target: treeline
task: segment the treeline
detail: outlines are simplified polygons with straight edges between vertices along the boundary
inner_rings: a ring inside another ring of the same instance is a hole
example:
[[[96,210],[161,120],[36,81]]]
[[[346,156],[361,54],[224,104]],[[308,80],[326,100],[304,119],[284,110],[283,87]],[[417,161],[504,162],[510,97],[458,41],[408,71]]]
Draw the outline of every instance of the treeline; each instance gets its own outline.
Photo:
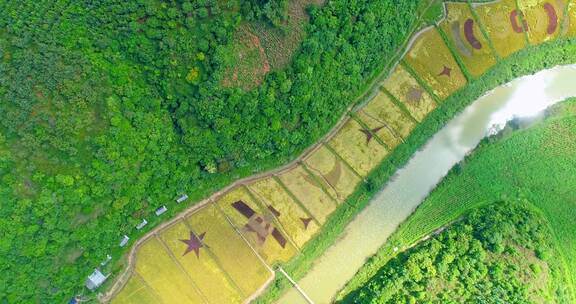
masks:
[[[236,178],[279,164],[294,156],[327,132],[370,79],[406,39],[415,20],[417,1],[371,1],[337,0],[309,9],[311,16],[305,40],[288,69],[271,73],[259,87],[248,92],[221,86],[231,54],[227,53],[240,23],[251,18],[277,23],[283,19],[285,2],[249,1],[182,0],[94,1],[41,0],[37,1],[6,1],[0,4],[0,228],[3,233],[0,243],[0,303],[59,302],[81,292],[87,275],[110,253],[119,257],[117,245],[122,234],[134,232],[134,226],[144,218],[151,220],[150,227],[160,219],[150,219],[151,211],[186,191],[194,201]],[[171,215],[184,205],[170,208]]]
[[[551,241],[552,235],[548,228],[548,223],[539,215],[517,203],[497,203],[473,211],[438,234],[392,259],[375,274],[364,286],[349,294],[341,303],[562,303],[564,298],[558,288],[560,264],[554,261],[557,251]]]

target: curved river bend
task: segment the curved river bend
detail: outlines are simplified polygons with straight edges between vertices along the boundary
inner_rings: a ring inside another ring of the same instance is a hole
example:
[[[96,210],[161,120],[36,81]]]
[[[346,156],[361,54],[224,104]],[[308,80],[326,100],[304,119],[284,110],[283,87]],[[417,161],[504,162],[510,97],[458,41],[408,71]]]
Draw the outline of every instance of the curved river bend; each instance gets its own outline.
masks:
[[[368,257],[372,256],[395,230],[414,210],[455,164],[461,160],[490,132],[505,125],[507,121],[517,117],[527,117],[535,115],[550,106],[569,97],[576,96],[576,85],[572,82],[576,77],[576,64],[557,67],[516,79],[487,93],[469,106],[432,137],[420,151],[414,154],[405,167],[397,171],[389,183],[376,195],[365,209],[359,213],[355,219],[348,224],[340,238],[316,261],[305,277],[298,281],[299,285],[316,304],[330,303],[332,299],[348,280],[352,278]],[[307,304],[305,300],[293,287],[279,299],[278,303],[287,304]]]

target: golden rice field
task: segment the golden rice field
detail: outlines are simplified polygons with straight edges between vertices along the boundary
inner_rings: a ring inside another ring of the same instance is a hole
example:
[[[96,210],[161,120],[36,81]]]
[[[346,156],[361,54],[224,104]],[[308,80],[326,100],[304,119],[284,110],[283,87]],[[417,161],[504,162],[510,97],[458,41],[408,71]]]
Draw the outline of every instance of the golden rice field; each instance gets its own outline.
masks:
[[[306,163],[302,161],[300,164],[302,167],[308,174],[311,178],[313,180],[325,191],[328,195],[329,196],[338,204],[342,202],[339,198],[339,196],[335,189],[328,183],[326,179],[319,175],[310,168]]]
[[[241,302],[242,298],[241,291],[221,267],[211,252],[211,248],[203,247],[199,249],[197,257],[194,252],[185,253],[187,245],[180,240],[184,239],[188,239],[190,234],[191,229],[184,222],[179,221],[161,233],[160,237],[162,241],[172,254],[177,263],[183,268],[194,284],[202,293],[209,303],[236,303]],[[206,231],[192,231],[197,235],[200,235]]]
[[[258,201],[243,187],[237,187],[219,199],[216,203],[237,229],[241,232],[244,237],[265,261],[270,264],[289,260],[292,256],[296,254],[296,249],[271,211],[262,207]],[[233,204],[240,201],[244,203],[255,213],[250,217],[246,216],[233,206]],[[285,237],[286,243],[282,245],[271,236],[272,229],[275,229]]]
[[[139,275],[135,274],[128,281],[124,287],[121,293],[116,296],[112,301],[112,304],[123,304],[134,303],[151,304],[155,304],[159,302],[158,298],[150,288],[146,285],[144,283]]]
[[[349,119],[333,138],[329,141],[328,146],[338,153],[359,175],[366,176],[376,166],[381,162],[388,153],[385,147],[372,138],[365,132],[369,132],[353,119]]]
[[[568,18],[562,19],[562,12],[568,0],[519,0],[520,10],[516,10],[516,0],[504,1],[473,5],[478,21],[466,3],[446,3],[448,15],[438,26],[424,31],[414,40],[402,61],[393,71],[373,98],[355,112],[333,136],[310,153],[296,166],[285,171],[234,188],[213,202],[158,232],[139,246],[135,257],[136,263],[131,277],[111,302],[117,304],[144,303],[243,303],[269,281],[274,275],[270,268],[277,263],[289,261],[317,234],[330,215],[349,197],[368,174],[386,158],[437,105],[434,96],[442,101],[466,84],[466,78],[452,52],[454,52],[471,76],[479,76],[497,61],[488,41],[477,22],[480,21],[497,54],[506,57],[527,45],[527,38],[532,43],[541,43],[560,35],[560,23],[565,22],[564,35],[576,36],[576,0],[568,8]],[[556,27],[551,21],[555,12],[558,18]]]
[[[316,149],[313,153],[306,158],[304,162],[310,170],[325,182],[336,194],[338,201],[343,202],[354,190],[361,180],[352,169],[335,155],[334,153],[324,146],[320,146],[320,148]]]
[[[529,30],[527,31],[528,39],[531,44],[538,44],[556,38],[560,31],[561,19],[563,15],[567,0],[518,0],[518,6],[525,16]]]
[[[300,206],[282,187],[274,178],[269,177],[252,183],[248,187],[261,201],[277,210],[280,214],[277,218],[288,235],[300,249],[304,245],[320,228],[319,223],[314,220],[312,215]]]
[[[396,134],[389,128],[387,124],[383,123],[376,119],[368,115],[364,111],[360,111],[355,113],[355,117],[370,129],[375,136],[377,138],[383,142],[388,150],[391,151],[401,142],[400,136]]]
[[[337,203],[333,198],[328,195],[325,191],[309,173],[302,167],[302,166],[298,166],[277,176],[277,179],[294,197],[320,224],[324,223],[329,215],[335,210]]]
[[[415,126],[416,125],[416,121],[412,119],[408,112],[405,112],[393,102],[389,96],[383,92],[379,91],[376,96],[365,105],[358,113],[362,112],[364,114],[373,118],[382,123],[387,125],[396,134],[403,138],[407,137]]]
[[[411,115],[413,117],[419,122],[423,120],[427,114],[433,110],[436,106],[435,102],[425,89],[420,86],[417,81],[405,68],[398,64],[389,77],[384,82],[383,87],[389,92],[407,108]]]
[[[136,256],[137,261],[135,270],[163,303],[203,303],[204,300],[198,289],[194,284],[188,275],[174,260],[170,255],[165,247],[158,238],[152,237],[141,246]]]
[[[462,87],[466,84],[466,79],[442,38],[435,28],[431,27],[421,33],[414,41],[412,46],[409,50],[404,58],[405,62],[418,74],[423,81],[427,83],[432,90],[434,94],[443,100],[453,93],[453,92]]]
[[[189,216],[185,221],[191,228],[200,233],[206,233],[204,237],[203,242],[208,246],[214,257],[235,284],[243,292],[244,298],[253,293],[265,283],[271,275],[265,265],[256,255],[248,245],[242,238],[231,226],[215,205],[210,205]]]
[[[576,37],[576,2],[574,1],[570,1],[567,14],[566,22],[564,22],[565,28],[565,35],[569,37]]]
[[[439,27],[446,35],[463,62],[467,70],[475,77],[479,76],[496,63],[496,59],[492,53],[488,40],[484,36],[478,24],[474,18],[467,3],[462,3],[448,2],[445,3],[447,14],[446,18],[440,23]]]
[[[519,10],[517,9],[516,0],[504,0],[497,2],[492,2],[484,4],[474,4],[474,8],[489,37],[493,43],[494,48],[496,52],[500,57],[504,58],[525,47],[527,42],[525,32],[528,28]]]

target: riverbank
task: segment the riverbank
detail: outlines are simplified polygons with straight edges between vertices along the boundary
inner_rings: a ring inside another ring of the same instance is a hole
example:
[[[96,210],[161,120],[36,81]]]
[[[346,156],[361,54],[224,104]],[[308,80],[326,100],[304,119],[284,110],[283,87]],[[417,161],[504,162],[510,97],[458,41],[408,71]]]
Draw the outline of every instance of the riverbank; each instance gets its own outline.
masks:
[[[545,117],[518,131],[509,126],[505,132],[484,140],[479,147],[446,176],[442,182],[378,252],[357,274],[340,294],[340,298],[346,297],[353,298],[356,291],[384,265],[395,256],[394,247],[400,247],[402,252],[407,244],[474,209],[496,201],[507,200],[525,202],[545,218],[553,234],[552,242],[559,253],[548,256],[561,265],[564,290],[574,300],[576,276],[573,270],[576,264],[573,254],[576,243],[573,221],[575,207],[572,198],[576,159],[573,152],[576,115],[576,101],[572,99],[546,111]]]

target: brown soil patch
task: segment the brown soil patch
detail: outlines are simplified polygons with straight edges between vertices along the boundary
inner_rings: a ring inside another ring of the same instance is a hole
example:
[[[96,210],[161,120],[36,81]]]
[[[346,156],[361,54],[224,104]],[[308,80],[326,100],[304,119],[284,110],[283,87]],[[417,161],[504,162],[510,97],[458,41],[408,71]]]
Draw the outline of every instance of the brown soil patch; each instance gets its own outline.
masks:
[[[261,43],[259,37],[253,34],[247,26],[241,26],[235,34],[236,44],[234,48],[235,63],[231,71],[227,75],[222,82],[223,87],[239,87],[246,90],[249,90],[259,85],[263,80],[265,76],[270,70],[270,66]]]
[[[288,13],[288,20],[280,27],[276,28],[264,22],[253,22],[243,24],[237,31],[235,39],[237,45],[235,49],[236,63],[222,83],[226,87],[238,87],[249,90],[259,85],[263,80],[266,74],[272,70],[278,70],[284,67],[291,62],[293,56],[298,49],[305,35],[305,26],[309,21],[309,17],[306,12],[306,8],[310,5],[322,5],[325,0],[293,0],[289,2]],[[258,51],[258,57],[252,52]]]

